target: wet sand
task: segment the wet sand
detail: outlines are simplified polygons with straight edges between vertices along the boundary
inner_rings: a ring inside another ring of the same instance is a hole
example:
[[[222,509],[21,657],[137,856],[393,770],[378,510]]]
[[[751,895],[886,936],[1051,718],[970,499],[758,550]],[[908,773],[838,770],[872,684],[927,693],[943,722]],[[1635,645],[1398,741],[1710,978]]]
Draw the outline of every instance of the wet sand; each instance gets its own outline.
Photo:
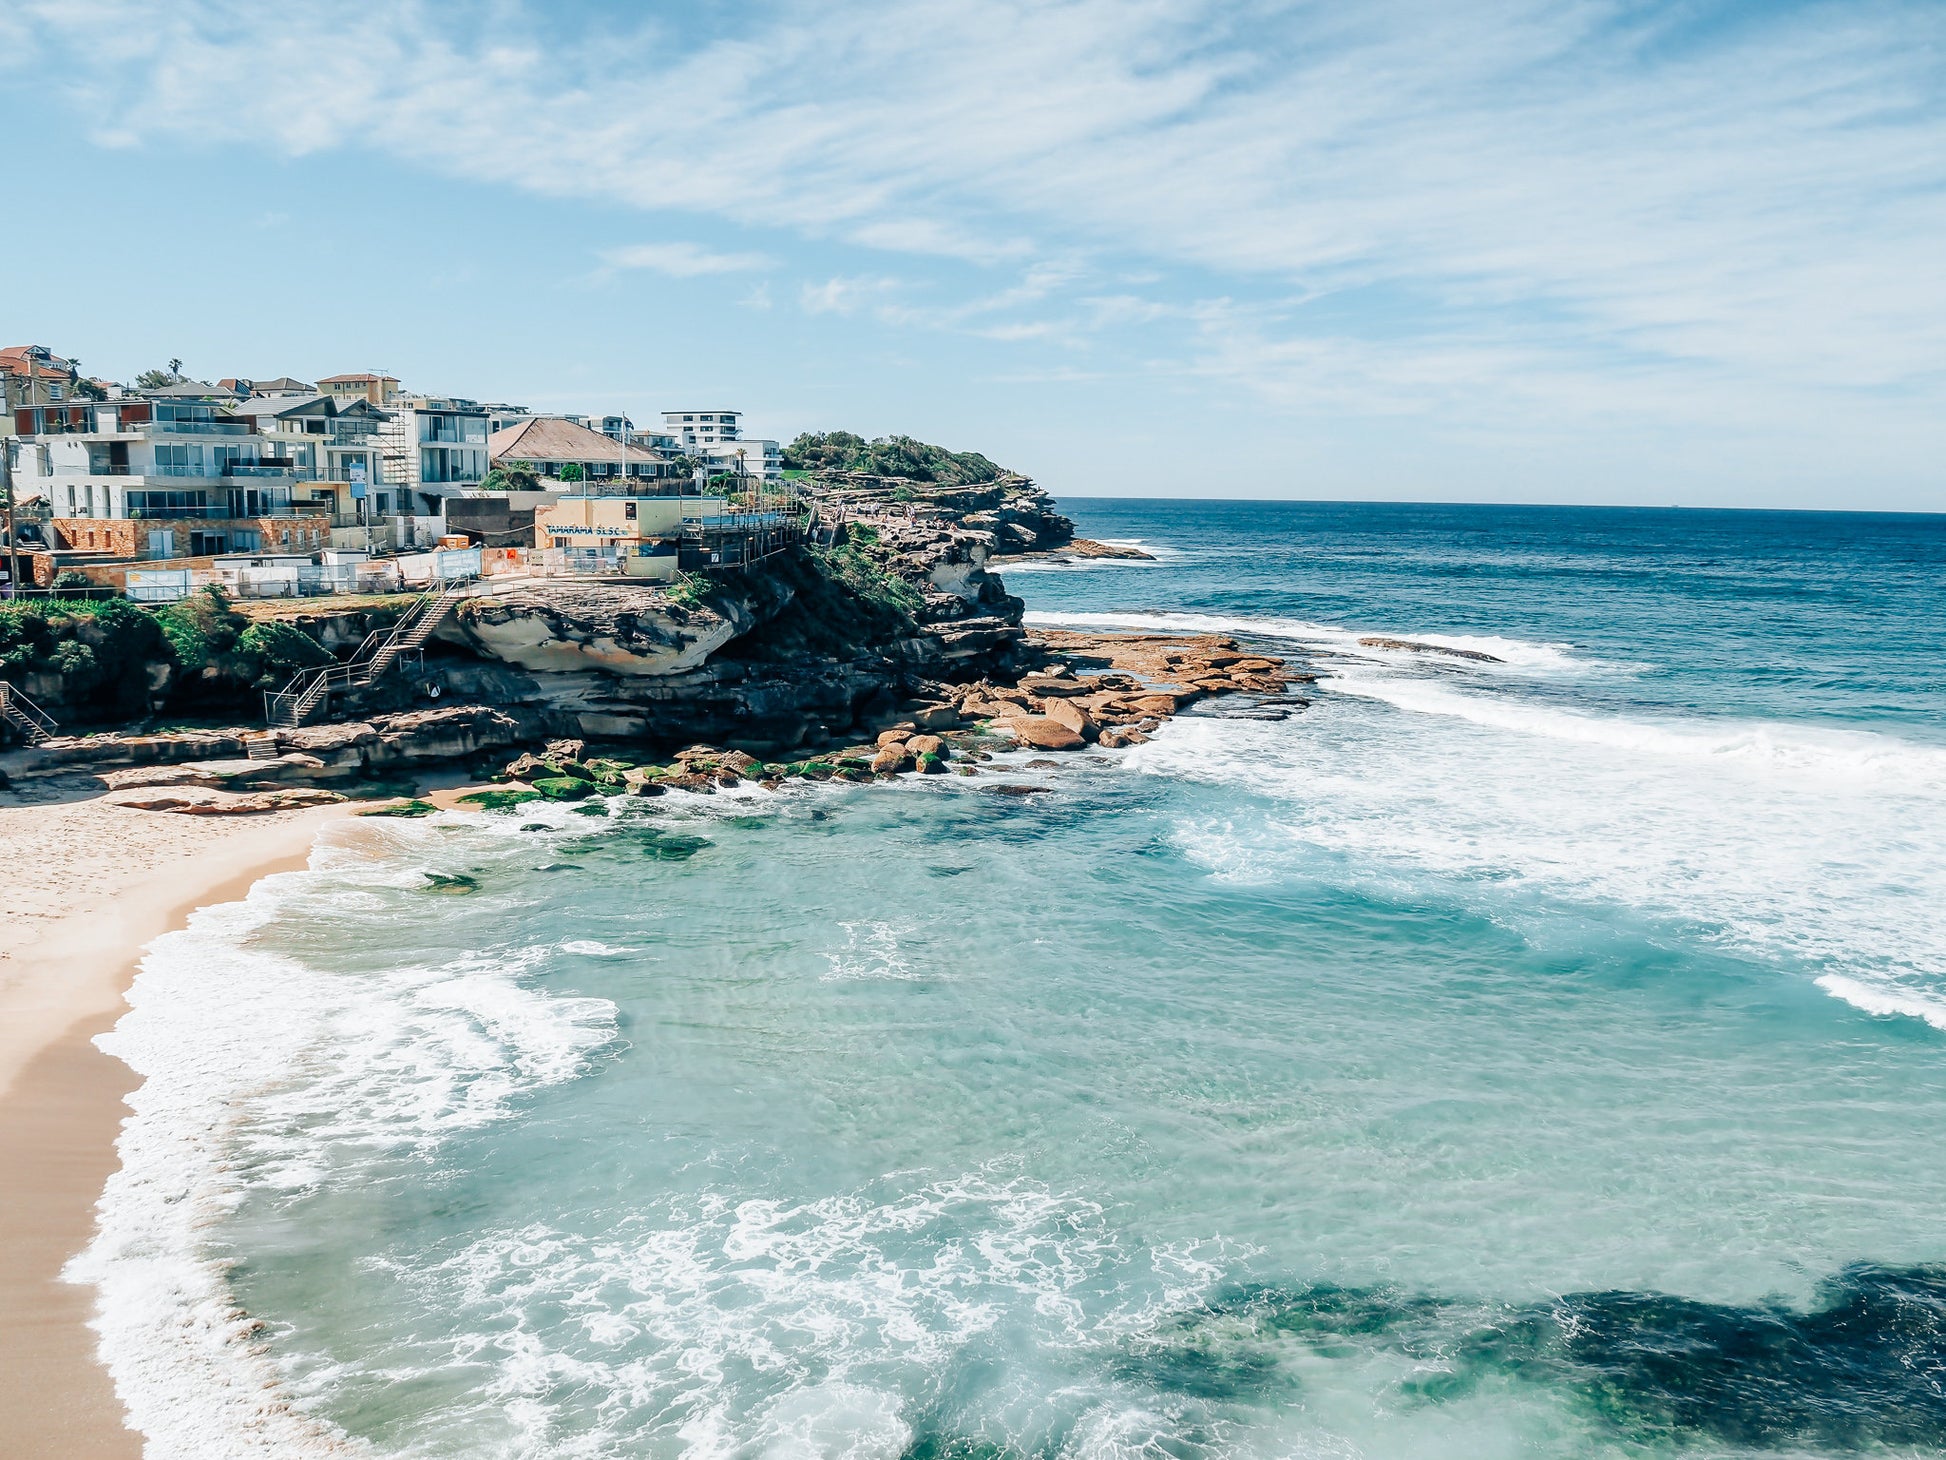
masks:
[[[59,1281],[60,1269],[91,1238],[94,1204],[115,1163],[114,1143],[135,1076],[90,1042],[117,1020],[143,948],[157,936],[182,926],[194,909],[241,898],[261,876],[304,866],[320,826],[355,809],[344,804],[246,817],[189,816],[124,808],[93,778],[72,778],[0,792],[0,1093],[0,1454],[12,1460],[88,1460],[139,1456],[141,1439],[127,1429],[107,1374],[96,1362],[92,1289]]]

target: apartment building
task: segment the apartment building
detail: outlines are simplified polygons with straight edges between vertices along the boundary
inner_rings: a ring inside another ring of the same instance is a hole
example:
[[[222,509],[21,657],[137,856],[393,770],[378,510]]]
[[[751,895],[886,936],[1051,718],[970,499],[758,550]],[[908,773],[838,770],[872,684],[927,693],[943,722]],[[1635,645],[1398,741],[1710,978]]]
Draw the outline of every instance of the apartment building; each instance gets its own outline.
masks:
[[[0,408],[4,408],[4,418],[0,418],[0,435],[10,430],[14,411],[18,408],[66,404],[76,399],[75,370],[70,361],[56,355],[46,347],[29,345],[0,348]]]
[[[281,443],[231,413],[222,393],[209,386],[180,385],[99,402],[25,406],[12,412],[17,441],[9,443],[16,501],[46,505],[48,538],[32,554],[35,580],[46,584],[63,567],[112,569],[128,563],[261,550],[308,552],[329,546],[330,513],[309,497],[294,459],[276,454]]]
[[[702,456],[705,448],[738,440],[740,413],[727,409],[664,411],[663,418],[666,432],[675,437],[685,454]]]
[[[400,398],[399,380],[386,374],[366,372],[335,375],[318,380],[316,388],[319,392],[339,398],[361,398],[382,409],[387,409]]]
[[[760,480],[767,483],[782,482],[783,474],[781,445],[778,441],[753,438],[741,438],[704,447],[696,453],[707,462],[711,474],[726,474]]]
[[[440,501],[446,494],[477,487],[489,469],[489,410],[470,400],[420,396],[399,396],[386,408],[387,417],[376,432],[383,451],[386,489],[401,495],[400,511],[438,515]]]
[[[336,397],[315,393],[253,396],[232,409],[235,417],[248,420],[276,458],[290,461],[300,481],[309,482],[311,498],[340,522],[365,521],[394,512],[396,492],[385,484],[379,431],[390,415],[361,397]]]

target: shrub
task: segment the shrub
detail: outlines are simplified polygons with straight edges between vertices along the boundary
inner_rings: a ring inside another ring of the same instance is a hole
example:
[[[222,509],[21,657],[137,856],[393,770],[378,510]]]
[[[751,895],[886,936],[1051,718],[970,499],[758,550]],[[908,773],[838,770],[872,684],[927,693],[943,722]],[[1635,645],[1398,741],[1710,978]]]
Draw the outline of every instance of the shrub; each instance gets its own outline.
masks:
[[[515,464],[495,466],[480,483],[482,490],[493,492],[524,492],[541,490],[539,478],[534,471],[527,467]]]
[[[820,555],[832,576],[857,597],[902,619],[910,620],[922,609],[924,601],[920,591],[905,580],[887,572],[855,545],[848,545]]]
[[[665,592],[672,602],[684,608],[693,609],[702,607],[705,599],[716,585],[706,576],[679,571]]]
[[[562,466],[559,473],[559,480],[563,482],[580,483],[584,478],[583,469],[578,463],[570,462]]]
[[[148,709],[151,667],[173,661],[173,650],[155,616],[123,599],[89,600],[49,600],[39,603],[9,603],[0,607],[0,670],[61,675],[63,680],[61,698],[68,704],[90,703],[128,715]]]
[[[318,643],[293,625],[274,620],[251,624],[238,638],[236,647],[240,656],[256,670],[251,679],[262,687],[280,686],[301,670],[333,663],[335,658]]]
[[[785,469],[850,471],[952,485],[966,485],[993,481],[1007,470],[976,452],[954,452],[904,436],[884,437],[869,441],[851,432],[803,433],[782,450]]]
[[[220,667],[234,656],[241,635],[249,626],[249,620],[234,610],[222,588],[211,585],[157,611],[154,616],[172,648],[179,666],[192,673],[214,666]]]

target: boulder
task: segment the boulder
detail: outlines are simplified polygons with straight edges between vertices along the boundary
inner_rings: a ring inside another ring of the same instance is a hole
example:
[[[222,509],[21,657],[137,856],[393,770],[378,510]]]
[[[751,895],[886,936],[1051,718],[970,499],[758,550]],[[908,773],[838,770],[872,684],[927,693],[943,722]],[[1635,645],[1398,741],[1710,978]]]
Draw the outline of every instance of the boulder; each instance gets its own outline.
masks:
[[[1066,726],[1085,739],[1090,738],[1096,733],[1097,725],[1093,718],[1075,701],[1057,698],[1046,700],[1046,717]]]
[[[1506,662],[1493,655],[1479,651],[1409,640],[1377,636],[1365,636],[1357,640],[1361,646],[1409,652],[1442,655],[1471,661],[1497,664]]]
[[[1070,675],[1030,674],[1020,678],[1018,688],[1029,695],[1041,697],[1062,697],[1092,693],[1100,687],[1094,680],[1079,680]]]
[[[894,741],[885,745],[875,754],[870,763],[870,769],[875,773],[895,773],[905,768],[910,757],[904,743]]]
[[[1086,744],[1079,731],[1048,717],[1027,715],[1004,721],[1002,727],[1022,743],[1036,748],[1054,750],[1074,749]]]
[[[161,796],[121,800],[112,803],[129,808],[194,815],[222,815],[255,814],[305,808],[342,802],[349,799],[341,793],[319,788],[306,788],[268,791],[250,795],[233,796],[219,800]]]
[[[547,761],[531,753],[523,753],[504,767],[503,774],[513,780],[528,781],[537,776],[553,775],[556,771]]]
[[[929,756],[945,757],[946,752],[945,742],[937,735],[916,735],[907,740],[905,748],[915,758]]]

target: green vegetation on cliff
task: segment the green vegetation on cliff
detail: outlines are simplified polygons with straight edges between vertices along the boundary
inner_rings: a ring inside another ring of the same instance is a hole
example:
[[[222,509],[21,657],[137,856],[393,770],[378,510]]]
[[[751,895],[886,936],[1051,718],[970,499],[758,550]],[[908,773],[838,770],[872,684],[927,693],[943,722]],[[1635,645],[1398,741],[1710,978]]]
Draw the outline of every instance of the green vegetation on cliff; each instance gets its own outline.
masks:
[[[857,472],[951,485],[968,485],[990,482],[1010,472],[979,453],[951,451],[901,435],[868,440],[850,432],[803,433],[783,449],[783,465],[788,470]]]
[[[0,604],[0,675],[64,711],[78,709],[97,716],[129,717],[146,713],[157,696],[191,689],[191,698],[233,698],[255,689],[281,685],[300,669],[332,661],[331,653],[297,627],[276,621],[255,622],[236,611],[219,589],[206,589],[165,607],[151,610],[122,599],[52,599]]]
[[[11,602],[0,607],[0,675],[23,686],[28,676],[59,676],[64,701],[89,703],[119,713],[146,712],[150,693],[149,664],[172,659],[171,648],[155,616],[124,600],[48,600],[40,602]]]

